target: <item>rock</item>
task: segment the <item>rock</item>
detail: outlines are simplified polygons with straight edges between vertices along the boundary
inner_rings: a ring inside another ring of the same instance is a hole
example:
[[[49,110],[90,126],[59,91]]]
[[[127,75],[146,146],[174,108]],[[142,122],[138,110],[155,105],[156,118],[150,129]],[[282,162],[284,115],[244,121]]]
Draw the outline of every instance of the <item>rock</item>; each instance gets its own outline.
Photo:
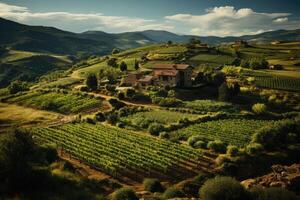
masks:
[[[272,187],[281,187],[285,188],[286,186],[284,182],[276,181],[278,182],[271,182],[269,186]]]
[[[247,189],[248,189],[255,185],[256,181],[255,179],[248,179],[241,182],[241,184]]]

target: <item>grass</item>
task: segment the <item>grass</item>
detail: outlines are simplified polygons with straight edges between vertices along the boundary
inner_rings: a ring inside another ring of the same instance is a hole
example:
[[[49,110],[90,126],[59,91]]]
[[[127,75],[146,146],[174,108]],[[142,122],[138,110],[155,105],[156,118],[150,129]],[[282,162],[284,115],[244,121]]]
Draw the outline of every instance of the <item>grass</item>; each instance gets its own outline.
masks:
[[[173,134],[185,138],[187,138],[193,135],[198,135],[209,140],[214,140],[218,139],[229,144],[236,145],[242,147],[250,142],[251,136],[254,132],[256,130],[264,126],[267,126],[275,122],[273,121],[262,120],[240,119],[222,119],[224,120],[210,121],[193,125],[186,128],[181,129],[172,133]]]
[[[41,87],[42,88],[51,88],[55,87],[62,88],[78,83],[82,82],[81,81],[81,79],[70,77],[64,77],[66,78],[61,78],[55,81],[54,81],[47,83],[42,82],[39,84]]]
[[[147,119],[151,121],[153,121],[164,124],[168,124],[177,122],[181,119],[187,118],[190,119],[194,119],[198,117],[198,115],[192,114],[175,112],[171,111],[163,110],[151,110],[153,111],[141,112],[122,118],[124,119],[122,120],[134,122],[132,123],[136,124],[139,120],[143,119],[143,120]]]
[[[30,108],[28,108],[16,105],[3,103],[0,103],[0,130],[2,130],[5,128],[11,128],[15,126],[20,126],[42,124],[57,120],[58,120],[59,116],[60,115],[51,112],[43,111]]]

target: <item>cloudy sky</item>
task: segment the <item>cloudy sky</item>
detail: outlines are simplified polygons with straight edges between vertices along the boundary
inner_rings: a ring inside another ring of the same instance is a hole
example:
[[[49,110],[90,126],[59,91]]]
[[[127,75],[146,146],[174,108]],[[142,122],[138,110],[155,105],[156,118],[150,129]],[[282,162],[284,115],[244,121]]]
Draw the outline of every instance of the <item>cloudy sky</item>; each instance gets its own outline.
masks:
[[[267,31],[281,29],[296,29],[300,28],[300,0],[234,0],[230,1],[226,0],[88,0],[84,1],[80,0],[53,0],[49,1],[39,0],[0,0],[0,17],[31,25],[36,25],[53,26],[65,30],[76,32],[81,32],[89,30],[98,30],[116,33],[116,32],[137,31],[153,29],[156,30],[165,30],[180,34],[189,34],[205,36],[236,36],[248,34],[255,34]]]

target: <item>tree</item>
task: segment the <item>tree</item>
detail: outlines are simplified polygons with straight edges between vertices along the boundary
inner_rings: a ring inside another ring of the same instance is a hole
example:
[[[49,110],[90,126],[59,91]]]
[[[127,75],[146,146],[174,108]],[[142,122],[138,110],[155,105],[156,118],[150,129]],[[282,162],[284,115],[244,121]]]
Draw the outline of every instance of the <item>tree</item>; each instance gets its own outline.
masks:
[[[218,89],[218,97],[220,101],[225,101],[229,100],[230,96],[229,88],[228,87],[226,82],[224,82]]]
[[[115,47],[112,51],[112,54],[116,54],[120,52],[120,50],[116,48]]]
[[[139,69],[139,62],[135,60],[134,66],[136,71],[137,70]]]
[[[96,75],[94,74],[89,74],[87,77],[86,81],[86,85],[89,89],[93,91],[97,89],[98,85],[98,81]]]
[[[168,45],[172,45],[173,43],[170,39],[167,43]]]
[[[189,39],[189,44],[193,45],[197,44],[201,44],[201,41],[198,39],[193,37]]]
[[[123,71],[127,71],[127,65],[123,60],[120,65],[120,70]]]
[[[8,90],[10,94],[15,94],[21,91],[24,91],[29,90],[28,84],[25,82],[17,81],[13,81],[15,82],[10,82],[12,83],[8,86]]]
[[[118,66],[117,61],[117,59],[115,58],[109,58],[107,61],[107,65],[115,68]]]

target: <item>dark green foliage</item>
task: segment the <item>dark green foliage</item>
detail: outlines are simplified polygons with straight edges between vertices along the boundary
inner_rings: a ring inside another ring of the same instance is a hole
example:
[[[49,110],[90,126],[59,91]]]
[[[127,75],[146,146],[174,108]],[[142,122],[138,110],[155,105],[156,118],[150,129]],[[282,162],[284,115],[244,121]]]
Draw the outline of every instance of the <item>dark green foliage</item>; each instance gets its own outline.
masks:
[[[194,147],[194,144],[198,141],[202,140],[203,138],[203,137],[195,135],[196,136],[191,136],[187,139],[189,140],[187,141],[190,146]]]
[[[118,100],[119,99],[111,98],[113,99],[109,99],[109,101],[108,101],[113,108],[118,110],[119,109],[125,106],[126,104]]]
[[[169,133],[167,132],[161,132],[159,135],[160,138],[165,139],[169,139],[170,137]]]
[[[163,188],[159,180],[157,179],[152,178],[148,178],[143,181],[144,188],[146,191],[153,192],[162,192],[163,190]]]
[[[225,153],[226,151],[226,144],[219,140],[214,140],[216,141],[212,141],[208,142],[207,147],[212,150],[219,153]]]
[[[230,155],[231,156],[237,156],[237,155],[239,152],[239,150],[237,146],[232,145],[228,145],[227,148],[226,154]]]
[[[234,179],[230,177],[215,177],[215,178],[207,180],[201,188],[200,191],[200,198],[204,200],[249,200],[250,196],[243,186],[237,181]]]
[[[115,58],[109,58],[107,61],[107,65],[115,68],[118,66],[117,61],[117,59]]]
[[[105,121],[105,115],[101,112],[99,112],[95,114],[95,120],[101,122]]]
[[[257,143],[250,143],[250,144],[246,146],[246,150],[247,154],[251,155],[256,156],[262,153],[263,151],[263,146],[261,144]]]
[[[152,135],[158,136],[160,132],[164,130],[164,129],[163,125],[156,123],[152,123],[148,128],[149,133]]]
[[[133,89],[127,89],[125,94],[126,98],[130,98],[129,99],[133,98],[133,97],[136,93],[137,92]]]
[[[134,66],[135,70],[138,70],[139,68],[139,62],[135,60]]]
[[[93,91],[97,89],[98,85],[98,81],[96,75],[94,74],[89,74],[86,79],[86,85],[89,89]]]
[[[169,199],[178,197],[181,198],[179,197],[183,197],[185,196],[183,191],[174,187],[170,187],[163,193],[162,198],[163,199]]]
[[[123,71],[127,71],[127,65],[123,60],[120,64],[120,70]]]
[[[107,114],[106,119],[108,123],[112,124],[116,124],[118,120],[118,116],[114,111],[113,113]]]
[[[220,101],[226,101],[230,100],[240,92],[240,87],[238,83],[234,83],[230,85],[229,85],[225,82],[218,88],[218,92],[219,96],[218,97]]]
[[[268,188],[264,189],[260,187],[255,187],[250,189],[251,195],[253,200],[299,200],[299,199],[294,193],[283,188]]]
[[[14,94],[19,92],[21,91],[25,91],[29,90],[29,87],[27,83],[26,82],[18,81],[13,81],[13,83],[12,81],[8,87],[8,90],[10,94]]]
[[[115,200],[138,200],[138,198],[133,190],[128,188],[121,188],[114,192],[112,199]]]
[[[111,53],[114,54],[116,54],[120,52],[120,50],[116,48],[114,48]]]
[[[289,119],[287,120],[283,120],[276,123],[267,127],[264,127],[256,131],[255,132],[252,137],[252,142],[261,144],[265,149],[270,150],[274,149],[283,148],[290,142],[288,138],[289,133],[295,133],[297,136],[295,141],[292,141],[295,143],[300,141],[300,126],[299,119]]]

